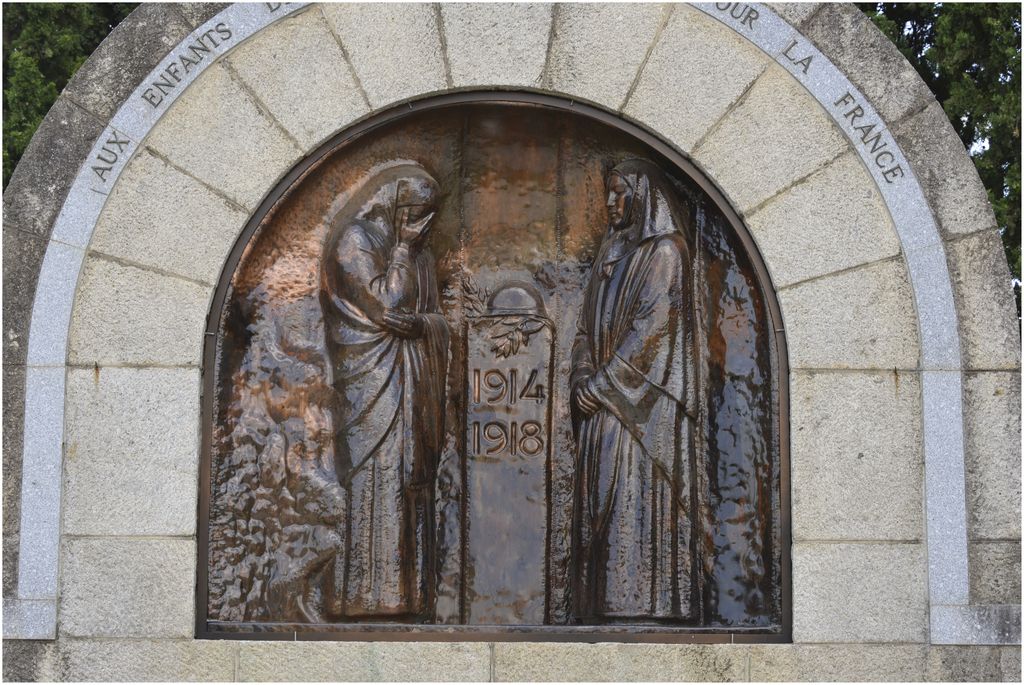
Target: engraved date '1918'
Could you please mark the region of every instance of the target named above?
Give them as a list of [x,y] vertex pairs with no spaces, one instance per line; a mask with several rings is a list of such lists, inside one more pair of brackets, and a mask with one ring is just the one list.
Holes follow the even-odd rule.
[[[540,422],[532,420],[522,421],[503,419],[488,421],[473,421],[471,427],[472,455],[477,456],[521,455],[532,456],[542,453],[545,448],[543,427]],[[538,382],[538,369],[532,369],[522,375],[518,369],[477,369],[472,369],[472,397],[475,405],[502,405],[508,409],[521,402],[543,403],[545,396],[545,386]],[[525,383],[521,380],[525,375]]]

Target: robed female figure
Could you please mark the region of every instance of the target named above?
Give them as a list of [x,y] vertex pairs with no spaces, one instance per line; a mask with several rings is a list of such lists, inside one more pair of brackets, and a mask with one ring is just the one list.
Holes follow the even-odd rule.
[[656,166],[645,160],[629,160],[618,165],[607,175],[609,226],[590,274],[572,355],[572,414],[577,447],[573,550],[572,613],[579,622],[689,620],[697,617],[696,573],[692,538],[695,411],[693,321],[690,251],[670,185]]
[[333,587],[327,588],[329,618],[336,620],[428,620],[432,619],[435,566],[434,484],[441,446],[449,329],[439,310],[434,260],[426,246],[426,236],[437,206],[438,184],[421,166],[401,163],[380,172],[364,184],[338,215],[327,239],[320,281],[327,347],[337,396],[335,453],[336,473],[348,496],[343,558],[336,560]]

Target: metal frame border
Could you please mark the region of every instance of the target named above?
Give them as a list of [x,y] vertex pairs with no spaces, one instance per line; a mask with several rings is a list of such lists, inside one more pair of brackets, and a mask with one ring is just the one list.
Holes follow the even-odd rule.
[[[690,158],[645,129],[623,117],[573,99],[532,92],[482,90],[433,95],[392,106],[371,115],[333,136],[296,164],[258,205],[230,251],[212,298],[203,342],[198,514],[195,637],[199,639],[283,640],[450,641],[505,641],[691,643],[788,643],[792,641],[792,594],[790,470],[789,379],[788,351],[780,305],[766,266],[748,229],[723,193]],[[777,408],[780,526],[777,538],[781,548],[782,627],[780,632],[657,626],[508,626],[377,624],[328,624],[311,631],[303,624],[277,624],[283,626],[302,626],[306,631],[213,630],[207,615],[209,556],[209,515],[211,491],[212,443],[216,389],[214,384],[218,334],[233,275],[264,218],[334,151],[381,127],[414,113],[467,104],[532,105],[585,116],[635,137],[665,157],[710,197],[739,236],[764,294],[770,321]]]

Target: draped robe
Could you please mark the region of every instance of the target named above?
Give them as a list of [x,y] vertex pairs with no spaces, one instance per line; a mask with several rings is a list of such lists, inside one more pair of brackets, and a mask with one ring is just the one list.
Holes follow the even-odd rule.
[[[328,242],[322,292],[328,348],[339,405],[337,410],[336,467],[339,480],[349,493],[344,559],[336,561],[332,619],[429,619],[433,608],[435,554],[434,484],[441,443],[449,329],[438,308],[438,295],[433,258],[425,248],[415,255],[396,244],[395,216],[403,182],[424,182],[425,171],[414,167],[390,172],[374,197],[354,216],[343,216]],[[413,339],[398,337],[382,325],[383,314],[388,308],[416,312],[425,316],[425,335]]]
[[577,487],[574,516],[574,613],[580,620],[687,620],[695,617],[691,539],[693,447],[692,331],[687,329],[691,309],[689,252],[664,190],[646,165],[635,163],[622,169],[620,175],[635,187],[630,226],[607,235],[591,273],[573,349],[572,387],[586,382],[600,401],[601,410],[587,417],[574,405],[573,420],[577,446]]

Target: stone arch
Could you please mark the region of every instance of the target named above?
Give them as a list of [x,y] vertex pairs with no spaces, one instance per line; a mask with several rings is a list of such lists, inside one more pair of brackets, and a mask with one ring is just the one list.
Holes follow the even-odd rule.
[[[68,491],[59,511],[61,474],[77,425],[72,392],[92,374],[115,376],[108,403],[138,378],[154,389],[168,375],[174,388],[197,387],[201,330],[218,258],[270,186],[303,154],[330,133],[385,105],[441,91],[482,86],[541,90],[606,106],[656,132],[702,166],[747,217],[782,295],[793,369],[806,371],[807,397],[826,399],[836,388],[819,380],[863,370],[849,397],[874,397],[897,382],[915,388],[895,412],[924,418],[919,434],[895,433],[913,450],[922,442],[925,470],[919,474],[916,531],[886,532],[858,551],[870,567],[899,558],[916,583],[889,599],[907,611],[905,641],[984,642],[1019,640],[1019,607],[970,606],[963,445],[980,451],[988,437],[964,410],[962,387],[980,394],[995,378],[980,371],[1019,369],[1012,313],[995,295],[997,236],[982,186],[936,103],[897,52],[849,7],[753,5],[757,20],[724,4],[689,7],[491,6],[487,8],[269,5],[232,6],[212,18],[175,12],[182,40],[116,109],[125,93],[77,103],[73,87],[49,115],[5,195],[5,217],[20,230],[50,237],[29,318],[25,298],[21,340],[28,330],[18,597],[5,601],[5,636],[52,637],[56,629],[60,515],[66,528],[77,510]],[[808,582],[803,600],[797,596],[794,638],[798,641],[879,640],[880,622],[843,624],[837,634],[815,632],[825,588],[814,585],[821,569],[839,563],[850,578],[862,572],[849,552],[864,539],[843,530],[832,548],[815,540],[835,533],[826,523],[807,540],[807,557],[794,556],[794,583]],[[815,225],[800,232],[778,228],[797,208],[831,200],[837,186],[867,201],[848,209],[877,230],[842,253],[853,261],[831,263],[825,249],[787,265],[788,241],[814,248]],[[196,237],[155,231],[146,211],[179,209],[169,188],[203,197],[201,222],[213,216],[227,232],[213,231],[191,260],[176,251],[197,245]],[[156,109],[143,96],[181,51],[226,21],[234,39],[222,39],[201,65],[166,92]],[[95,139],[91,149],[58,173],[68,199],[38,198],[29,189],[48,176],[40,165],[62,130]],[[175,540],[160,552],[189,558],[187,505],[161,533]],[[886,135],[895,156],[883,166],[862,154],[865,135]],[[868,134],[846,130],[847,107],[861,107],[859,124],[878,123]],[[867,307],[884,325],[876,340],[852,309]],[[120,153],[104,175],[92,168],[104,149]],[[166,335],[160,315],[173,307],[178,334]],[[898,187],[884,175],[898,162],[904,175]],[[180,615],[156,633],[179,636]],[[145,25],[159,10],[143,8],[132,19]],[[737,163],[753,153],[764,166],[753,170]],[[89,541],[81,538],[75,557],[90,559]],[[638,35],[635,41],[618,41],[623,23]],[[799,546],[801,532],[794,490],[794,537]],[[825,70],[802,73],[805,55]],[[1003,538],[1020,533],[999,520]],[[73,587],[64,587],[62,603],[76,597]],[[76,624],[70,604],[61,621]],[[838,225],[829,238],[849,239]],[[89,573],[77,564],[62,573]],[[362,29],[379,26],[384,39]],[[824,421],[809,409],[807,423]],[[702,78],[717,76],[713,90]],[[180,436],[183,451],[195,446]]]

